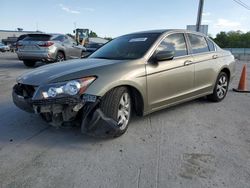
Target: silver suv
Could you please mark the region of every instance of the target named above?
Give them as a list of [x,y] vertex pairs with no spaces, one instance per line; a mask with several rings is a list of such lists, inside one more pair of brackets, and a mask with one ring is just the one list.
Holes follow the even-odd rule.
[[82,58],[84,53],[87,49],[80,45],[79,45],[70,37],[66,35],[58,34],[28,34],[23,40],[19,41],[17,45],[18,47],[17,54],[19,59],[23,61],[23,62],[26,66],[30,67],[34,66],[37,61],[52,62],[58,62],[63,61],[69,59],[78,58]]

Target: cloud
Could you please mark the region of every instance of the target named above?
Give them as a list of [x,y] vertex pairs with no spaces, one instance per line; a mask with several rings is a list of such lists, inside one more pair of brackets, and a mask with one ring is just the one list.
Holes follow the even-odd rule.
[[80,12],[76,10],[73,10],[68,7],[64,6],[63,4],[59,4],[59,5],[63,11],[65,11],[69,13],[76,14],[80,14]]
[[202,15],[205,16],[210,16],[212,14],[209,12],[203,12]]
[[96,10],[93,8],[83,8],[83,10],[87,11],[91,11],[92,12]]
[[221,19],[218,19],[214,25],[215,27],[223,29],[231,28],[232,29],[237,28],[241,26],[240,22],[230,21],[230,20],[219,18]]
[[203,23],[211,23],[213,21],[211,20],[202,20]]

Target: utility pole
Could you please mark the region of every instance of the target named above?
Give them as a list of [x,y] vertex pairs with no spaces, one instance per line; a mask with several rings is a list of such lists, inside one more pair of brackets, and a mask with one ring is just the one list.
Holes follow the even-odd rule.
[[200,0],[199,3],[198,13],[197,17],[196,30],[198,33],[200,30],[201,23],[202,19],[202,15],[203,11],[204,0]]

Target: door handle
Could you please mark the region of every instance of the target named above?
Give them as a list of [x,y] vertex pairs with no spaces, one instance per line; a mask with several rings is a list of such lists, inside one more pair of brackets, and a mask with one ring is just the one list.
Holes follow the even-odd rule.
[[192,64],[194,63],[190,60],[188,60],[184,62],[184,66],[187,66]]
[[213,59],[217,59],[218,57],[218,55],[213,55],[212,57]]

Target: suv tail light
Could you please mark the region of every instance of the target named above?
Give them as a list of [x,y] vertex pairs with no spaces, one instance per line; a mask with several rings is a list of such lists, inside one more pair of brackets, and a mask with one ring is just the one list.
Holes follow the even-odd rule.
[[40,42],[37,44],[41,47],[48,47],[54,44],[55,43],[51,41],[48,41],[44,42]]

